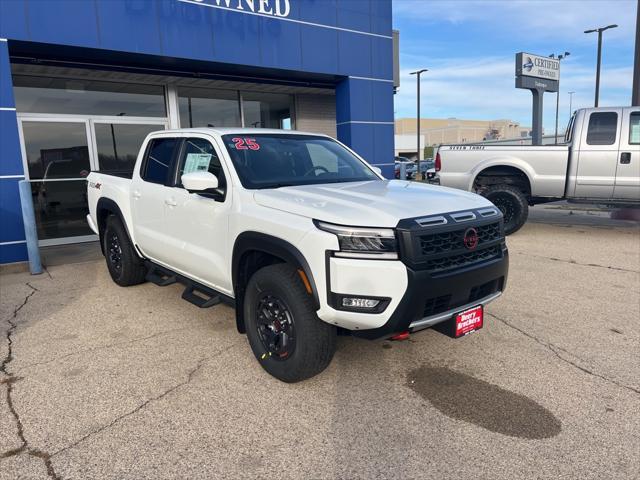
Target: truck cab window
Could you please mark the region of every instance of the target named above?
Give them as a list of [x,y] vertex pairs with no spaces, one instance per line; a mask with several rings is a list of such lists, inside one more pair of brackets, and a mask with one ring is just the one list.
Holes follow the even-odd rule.
[[640,111],[631,112],[629,120],[629,138],[628,143],[631,144],[636,145],[640,144]]
[[143,167],[143,171],[141,177],[148,182],[160,184],[167,184],[172,161],[178,141],[176,138],[158,138],[151,141],[147,151],[147,155]]
[[612,145],[616,143],[617,128],[618,116],[616,112],[598,112],[590,114],[587,136],[587,145]]
[[219,191],[224,192],[226,185],[226,181],[219,157],[212,144],[207,140],[200,138],[186,138],[178,166],[177,178],[175,183],[177,187],[182,187],[181,178],[182,174],[198,171],[207,171],[218,177]]

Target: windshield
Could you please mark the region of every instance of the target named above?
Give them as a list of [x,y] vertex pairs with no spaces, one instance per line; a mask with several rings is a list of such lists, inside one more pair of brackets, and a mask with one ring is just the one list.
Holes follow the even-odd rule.
[[221,136],[244,187],[249,189],[274,188],[285,186],[379,180],[378,176],[366,165],[341,145],[326,137],[290,134],[234,134]]

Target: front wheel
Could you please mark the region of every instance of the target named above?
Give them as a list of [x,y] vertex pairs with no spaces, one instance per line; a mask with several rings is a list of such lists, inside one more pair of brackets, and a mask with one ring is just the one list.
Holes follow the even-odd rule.
[[337,338],[336,328],[320,320],[316,315],[312,299],[306,290],[295,267],[283,263],[265,267],[257,271],[251,278],[247,286],[244,298],[244,315],[248,340],[254,354],[261,365],[269,374],[284,382],[293,383],[309,378],[323,371],[330,363],[335,351]]
[[527,219],[528,215],[528,202],[524,193],[519,189],[512,185],[505,184],[503,185],[491,185],[482,192],[482,195],[493,203],[502,213],[504,217],[504,227],[505,235],[509,235],[516,232],[523,226]]

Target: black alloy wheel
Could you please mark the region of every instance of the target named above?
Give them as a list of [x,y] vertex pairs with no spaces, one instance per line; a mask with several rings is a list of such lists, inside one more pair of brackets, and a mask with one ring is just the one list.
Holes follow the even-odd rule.
[[108,250],[107,254],[109,263],[116,272],[120,272],[122,269],[122,248],[117,234],[114,231],[109,237],[107,242]]
[[295,328],[294,319],[290,309],[284,300],[271,293],[263,293],[259,298],[256,310],[257,318],[258,335],[268,355],[277,360],[284,360],[294,353],[295,347]]

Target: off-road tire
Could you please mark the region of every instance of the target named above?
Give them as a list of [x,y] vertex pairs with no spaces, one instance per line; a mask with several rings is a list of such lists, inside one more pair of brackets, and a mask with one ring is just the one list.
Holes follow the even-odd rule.
[[505,235],[509,235],[519,230],[526,222],[528,215],[528,201],[524,193],[515,186],[506,184],[501,185],[492,185],[487,187],[481,194],[499,208],[504,216],[504,229]]
[[[270,374],[283,382],[292,383],[304,380],[320,373],[329,365],[335,352],[337,339],[337,328],[320,320],[315,313],[313,298],[307,291],[298,273],[297,269],[289,264],[283,263],[267,266],[257,271],[249,280],[244,297],[244,314],[247,337],[253,352],[261,366]],[[258,304],[267,295],[272,295],[282,300],[288,308],[293,320],[295,345],[293,351],[284,359],[271,354],[261,339],[258,329]]]
[[[120,219],[114,215],[110,215],[107,219],[104,233],[102,238],[103,246],[103,250],[109,272],[114,282],[121,286],[129,286],[144,283],[147,270],[142,260],[136,252]],[[112,250],[115,246],[119,246],[120,251],[119,256],[119,261],[115,261],[115,256]]]

